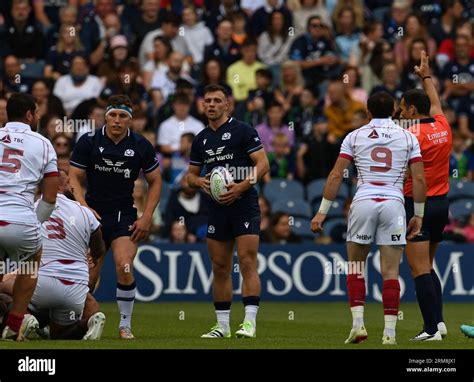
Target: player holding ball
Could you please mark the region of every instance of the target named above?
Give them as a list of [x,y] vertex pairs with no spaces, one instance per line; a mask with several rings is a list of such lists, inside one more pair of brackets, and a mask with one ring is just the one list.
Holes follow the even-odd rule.
[[[260,301],[260,281],[257,269],[257,253],[259,245],[260,213],[258,202],[258,194],[253,185],[261,179],[269,170],[269,163],[258,134],[254,128],[227,115],[229,108],[228,94],[222,86],[210,85],[204,89],[204,111],[209,122],[207,127],[196,136],[193,142],[187,179],[191,187],[203,189],[207,194],[211,194],[210,174],[215,167],[225,167],[218,170],[221,174],[213,175],[213,179],[223,181],[227,184],[232,177],[236,181],[225,186],[228,191],[209,199],[210,204],[208,222],[207,245],[213,268],[213,298],[217,318],[217,322],[208,333],[203,334],[201,338],[227,338],[231,337],[230,320],[230,310],[232,299],[232,281],[231,276],[233,251],[236,243],[241,273],[243,278],[242,289],[243,302],[245,309],[245,318],[235,334],[237,338],[252,338],[256,336],[256,318]],[[199,176],[204,165],[207,175],[203,177]]]

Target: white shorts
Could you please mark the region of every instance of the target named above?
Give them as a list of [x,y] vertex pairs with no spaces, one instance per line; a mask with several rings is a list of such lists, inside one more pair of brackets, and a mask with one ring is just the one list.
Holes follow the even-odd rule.
[[349,213],[348,220],[348,224],[347,241],[363,244],[369,244],[375,241],[377,245],[406,245],[406,225],[404,205],[398,200],[392,200],[376,201],[371,199],[357,201],[352,203]]
[[27,260],[38,252],[42,248],[41,229],[40,224],[36,225],[27,225],[12,223],[0,222],[0,261],[4,261],[9,257],[10,261],[19,262]]
[[40,274],[38,278],[37,285],[28,308],[33,312],[38,312],[44,310],[49,310],[49,316],[52,321],[60,325],[65,326],[73,324],[81,319],[87,295],[89,289],[87,285],[74,283],[70,284],[68,281],[59,279],[55,277],[45,276]]

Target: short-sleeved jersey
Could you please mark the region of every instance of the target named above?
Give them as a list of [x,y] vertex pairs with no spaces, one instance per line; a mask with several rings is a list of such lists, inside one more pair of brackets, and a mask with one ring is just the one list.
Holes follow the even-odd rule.
[[[422,119],[419,124],[414,125],[410,129],[415,135],[419,143],[423,159],[425,176],[427,185],[427,197],[447,194],[449,190],[449,164],[452,147],[452,132],[448,122],[444,115],[439,114],[432,118]],[[404,192],[405,196],[411,197],[413,194],[411,177],[405,182]]]
[[410,163],[422,161],[419,145],[416,137],[396,124],[390,119],[372,119],[368,124],[350,133],[344,140],[341,147],[340,156],[353,161],[357,169],[358,175],[357,191],[354,197],[354,201],[372,198],[397,199],[403,202],[403,188],[404,176]]
[[129,211],[133,209],[133,194],[134,182],[142,169],[144,173],[148,173],[156,169],[159,165],[153,146],[146,138],[129,130],[126,136],[116,145],[106,134],[106,125],[100,129],[95,130],[93,135],[85,134],[79,140],[73,152],[71,159],[71,165],[86,171],[88,184],[86,198],[88,205],[99,213],[111,213],[121,211]]
[[[192,146],[190,161],[191,165],[202,167],[205,166],[205,172],[208,173],[214,168],[218,166],[226,167],[237,184],[252,174],[255,165],[249,154],[264,148],[256,130],[248,124],[238,121],[233,118],[229,118],[225,123],[215,130],[208,126],[195,137]],[[214,204],[213,208],[231,208],[239,210],[244,214],[251,210],[258,211],[258,194],[254,187],[252,187],[242,194],[240,199],[228,206],[222,206],[208,198]]]
[[58,176],[56,153],[49,140],[37,133],[32,131],[29,125],[18,122],[9,122],[0,131],[0,220],[16,223],[31,224],[38,224],[37,218],[34,207],[34,197],[37,186],[44,177]]
[[82,206],[78,203],[69,199],[62,194],[58,194],[55,208],[49,219],[42,224],[41,230],[43,245],[43,251],[39,271],[39,275],[61,278],[84,284],[88,284],[89,278],[89,271],[87,255],[91,234],[99,228],[100,224],[99,222],[88,208]]

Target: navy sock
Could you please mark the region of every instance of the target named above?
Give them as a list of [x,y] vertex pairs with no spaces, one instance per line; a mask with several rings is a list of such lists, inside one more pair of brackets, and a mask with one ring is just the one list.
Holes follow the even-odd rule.
[[435,289],[435,290],[437,297],[437,303],[436,308],[437,306],[436,312],[437,316],[437,322],[444,322],[443,316],[443,312],[442,289],[440,280],[434,269],[431,270],[431,275]]
[[424,323],[424,328],[425,332],[431,335],[435,334],[437,330],[436,310],[437,304],[437,300],[436,293],[433,281],[431,274],[424,274],[415,278],[415,286],[418,303],[423,317]]

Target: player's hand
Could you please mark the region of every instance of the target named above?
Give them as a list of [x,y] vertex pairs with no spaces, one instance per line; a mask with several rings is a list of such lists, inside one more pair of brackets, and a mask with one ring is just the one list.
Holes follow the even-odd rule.
[[222,204],[229,205],[236,201],[244,191],[242,187],[242,183],[230,183],[230,184],[226,186],[228,190],[228,192],[221,194],[219,199]]
[[151,225],[151,218],[146,216],[142,216],[133,223],[129,230],[133,232],[131,236],[130,235],[130,240],[134,242],[134,243],[138,243],[139,241],[147,238],[149,234],[149,230]]
[[203,177],[199,178],[199,185],[202,190],[209,195],[210,195],[210,173],[209,173]]
[[413,216],[410,220],[407,227],[407,239],[410,240],[420,233],[422,224],[422,218],[417,216]]
[[418,77],[422,78],[430,75],[429,60],[429,58],[424,50],[421,53],[421,61],[420,66],[415,66],[414,68],[414,72]]
[[317,233],[324,231],[322,225],[328,215],[324,214],[318,212],[313,218],[311,222],[311,228],[312,232]]

